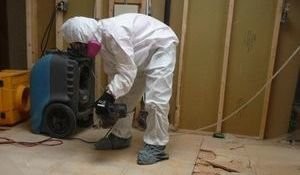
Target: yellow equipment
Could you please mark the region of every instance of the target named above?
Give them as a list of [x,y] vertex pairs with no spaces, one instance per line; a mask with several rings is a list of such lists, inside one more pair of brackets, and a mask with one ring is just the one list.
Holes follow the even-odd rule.
[[29,114],[30,105],[29,100],[29,71],[25,70],[2,70],[0,73],[0,125],[4,125],[9,126],[13,125],[28,118]]

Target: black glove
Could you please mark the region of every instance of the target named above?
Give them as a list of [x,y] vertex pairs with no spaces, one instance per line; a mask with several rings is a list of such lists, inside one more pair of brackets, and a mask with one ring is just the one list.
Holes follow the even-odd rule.
[[113,96],[109,93],[108,92],[104,92],[104,94],[97,100],[95,105],[96,113],[101,120],[101,126],[104,128],[109,128],[113,126],[116,123],[117,119],[113,117],[112,112],[113,114],[112,108],[113,110],[112,106],[114,105],[115,100]]
[[100,115],[109,116],[111,111],[110,110],[109,106],[113,105],[115,101],[114,97],[112,96],[114,95],[112,95],[106,91],[96,102],[96,114]]

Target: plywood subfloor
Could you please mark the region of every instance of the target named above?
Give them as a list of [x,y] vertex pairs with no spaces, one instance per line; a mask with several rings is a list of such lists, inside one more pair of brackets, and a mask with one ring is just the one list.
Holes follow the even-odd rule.
[[[293,146],[281,139],[262,141],[243,139],[239,139],[230,135],[226,135],[226,139],[216,139],[209,136],[175,133],[171,133],[170,142],[167,149],[170,155],[170,160],[161,162],[157,164],[148,166],[140,166],[136,164],[136,156],[138,151],[142,146],[142,132],[133,130],[133,141],[131,147],[123,150],[107,151],[96,151],[92,144],[88,144],[75,140],[65,140],[63,145],[54,147],[40,146],[29,148],[17,145],[0,145],[0,174],[13,175],[53,175],[57,174],[88,175],[92,174],[117,175],[186,175],[214,175],[218,174],[251,175],[296,175],[300,174],[300,145],[297,141]],[[5,131],[0,131],[0,137],[7,137],[22,141],[37,141],[47,137],[33,134],[29,130],[29,123],[24,123]],[[88,140],[93,141],[105,135],[105,130],[95,129],[91,129],[83,131],[75,136]],[[233,172],[225,171],[224,167],[228,168]]]
[[[96,151],[93,144],[88,144],[73,140],[70,141],[66,140],[63,145],[54,147],[40,146],[29,148],[16,145],[0,145],[0,174],[13,175],[17,174],[20,175],[57,175],[61,174],[66,175],[70,174],[75,175],[97,175],[101,174],[106,175],[166,175],[191,175],[200,145],[202,136],[192,135],[179,135],[170,138],[170,144],[167,149],[170,155],[170,160],[153,165],[147,166],[140,166],[136,164],[136,159],[137,153],[142,146],[142,132],[134,130],[133,135],[133,140],[131,147],[123,150],[107,151]],[[0,137],[8,137],[22,141],[35,141],[44,139],[44,136],[36,135],[32,134],[29,130],[29,125],[26,123],[17,126],[7,131],[0,131]],[[88,129],[75,136],[93,141],[104,136],[106,131],[99,129]]]
[[[285,175],[296,175],[300,174],[300,145],[296,138],[295,134],[300,134],[300,132],[293,134],[293,135],[271,140],[261,141],[257,140],[239,139],[231,135],[227,135],[226,139],[216,139],[209,137],[204,137],[194,169],[193,175]],[[295,140],[293,143],[286,140],[291,139]]]

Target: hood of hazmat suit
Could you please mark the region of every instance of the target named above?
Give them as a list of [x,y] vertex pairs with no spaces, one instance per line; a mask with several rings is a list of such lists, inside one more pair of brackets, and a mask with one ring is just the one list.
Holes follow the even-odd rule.
[[98,24],[96,20],[91,18],[83,17],[74,17],[69,19],[62,25],[61,30],[62,33],[64,38],[68,43],[79,42],[87,44],[90,41],[94,40],[98,40],[98,42],[101,42],[101,37],[100,30],[98,30]]

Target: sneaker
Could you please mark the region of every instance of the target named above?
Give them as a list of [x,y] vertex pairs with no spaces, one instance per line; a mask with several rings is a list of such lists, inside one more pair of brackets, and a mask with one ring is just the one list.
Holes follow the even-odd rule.
[[142,165],[148,165],[153,164],[160,161],[169,159],[169,157],[167,153],[165,153],[164,148],[165,150],[165,146],[154,145],[146,144],[145,144],[142,150],[139,151],[137,159],[137,164]]
[[113,135],[115,134],[110,133],[108,136],[108,137],[101,138],[100,140],[95,143],[95,149],[100,150],[105,150],[120,149],[124,148],[129,147],[131,142],[131,138],[125,139],[127,138],[121,138],[117,136]]

